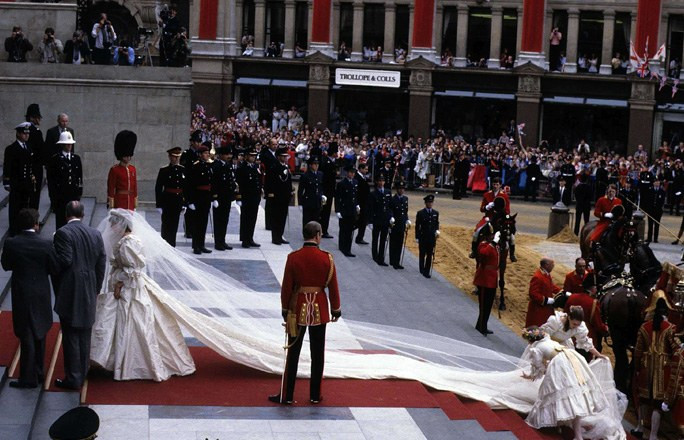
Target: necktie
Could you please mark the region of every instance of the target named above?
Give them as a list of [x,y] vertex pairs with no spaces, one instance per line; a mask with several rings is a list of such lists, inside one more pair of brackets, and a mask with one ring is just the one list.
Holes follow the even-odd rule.
[[102,36],[102,44],[103,48],[107,48],[108,36],[106,27],[102,27],[104,28],[101,28]]

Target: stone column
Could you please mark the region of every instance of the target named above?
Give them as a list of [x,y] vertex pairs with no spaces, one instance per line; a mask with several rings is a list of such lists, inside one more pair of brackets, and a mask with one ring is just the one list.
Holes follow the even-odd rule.
[[501,40],[503,21],[503,9],[499,6],[492,6],[492,14],[490,34],[490,52],[487,64],[488,68],[497,69],[500,67],[501,44]]
[[569,73],[577,73],[577,61],[578,55],[577,51],[578,47],[579,19],[580,10],[574,9],[568,9],[568,28],[567,33],[564,37],[566,40],[566,55],[567,61],[564,67],[564,72]]
[[544,71],[540,68],[533,68],[539,70],[532,70],[532,68],[523,66],[521,69],[525,69],[525,72],[521,72],[518,77],[518,90],[516,96],[516,119],[517,123],[525,123],[525,136],[524,143],[531,146],[537,146],[540,139],[540,126],[541,104],[542,95],[541,92],[541,75]]
[[546,62],[543,50],[544,32],[544,25],[546,10],[546,4],[545,0],[523,0],[523,19],[522,24],[523,28],[521,45],[518,60],[518,64],[524,64],[529,61],[543,68]]
[[651,154],[653,147],[653,131],[655,107],[656,103],[655,98],[655,88],[657,84],[646,79],[642,79],[634,77],[631,87],[631,96],[629,102],[629,119],[628,142],[628,154],[633,154],[636,150],[639,144],[644,145],[644,149]]
[[409,8],[409,32],[408,39],[407,56],[412,50],[413,25],[414,21],[414,3],[410,1]]
[[[339,49],[339,45],[340,43],[339,39],[340,29],[340,2],[333,2],[332,28],[332,32],[333,48],[335,52]],[[336,59],[336,55],[334,58]]]
[[384,33],[383,56],[383,62],[390,62],[394,60],[394,51],[396,15],[396,5],[393,3],[387,3],[385,6]]
[[307,41],[309,45],[309,50],[312,39],[313,19],[313,2],[312,0],[308,0],[307,3]]
[[311,43],[309,49],[310,54],[318,50],[328,56],[333,57],[334,51],[332,43],[331,34],[332,0],[313,0],[313,11],[311,37]]
[[432,107],[431,103],[433,90],[432,83],[432,71],[427,69],[423,66],[416,68],[409,67],[411,70],[409,82],[409,111],[408,134],[424,138],[429,137],[431,121],[431,117]]
[[330,64],[333,60],[329,58],[329,62],[323,61],[324,57],[319,57],[321,62],[309,65],[308,92],[308,103],[307,122],[309,126],[313,127],[320,122],[324,126],[328,126],[328,119],[330,111]]
[[456,50],[454,62],[455,67],[466,67],[466,60],[468,25],[468,6],[460,4],[457,7],[457,29]]
[[604,19],[601,63],[599,73],[608,75],[612,73],[612,69],[611,62],[613,54],[613,43],[615,27],[615,11],[609,10],[604,12],[603,19]]
[[363,41],[364,10],[364,4],[360,1],[355,1],[353,5],[353,25],[352,48],[351,58],[355,61],[362,61]]
[[509,55],[513,55],[515,59],[515,63],[517,64],[517,54],[521,51],[522,37],[522,26],[523,8],[518,6],[517,10],[516,31],[517,31],[516,38],[516,48],[515,52],[510,52]]
[[265,10],[266,4],[265,0],[255,0],[255,18],[254,53],[253,57],[260,57],[264,55],[265,43]]
[[435,54],[433,44],[433,27],[435,15],[435,0],[414,0],[414,15],[412,40],[412,45],[409,56],[412,59],[421,56],[430,61],[435,61]]
[[[550,54],[550,41],[549,36],[550,36],[553,24],[553,10],[549,8],[546,12],[545,20],[544,24],[543,41],[544,54]],[[545,69],[549,70],[549,64],[550,64],[549,60],[545,58]]]
[[295,9],[296,5],[295,0],[285,0],[285,18],[284,43],[283,58],[294,58],[295,34]]
[[443,5],[440,1],[436,6],[435,20],[433,26],[434,30],[433,35],[433,43],[436,60],[440,60],[442,51],[442,39],[444,22],[443,13]]

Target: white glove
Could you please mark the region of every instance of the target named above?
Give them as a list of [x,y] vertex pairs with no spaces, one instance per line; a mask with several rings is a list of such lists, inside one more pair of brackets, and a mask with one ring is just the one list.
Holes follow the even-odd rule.
[[407,220],[405,224],[406,229],[410,229],[411,225],[411,224],[410,220]]
[[435,231],[435,236],[436,238],[440,236],[440,231],[438,230]]
[[484,217],[485,222],[489,222],[490,221],[489,217]]
[[555,301],[554,298],[547,298],[547,305],[553,305]]
[[566,298],[567,297],[569,297],[573,294],[569,291],[565,291]]
[[9,185],[5,185],[4,188],[8,193],[10,191],[10,187]]
[[682,193],[683,192],[679,191],[674,194],[678,196],[682,195]]
[[339,213],[336,213],[336,214],[338,218],[338,219],[342,219],[342,217],[341,213],[337,212]]
[[531,180],[532,182],[536,181],[536,177],[532,177]]
[[500,231],[497,231],[494,236],[493,241],[494,243],[498,244],[500,240],[501,236],[501,235]]
[[372,230],[373,230],[373,224],[372,223],[367,226]]
[[419,239],[415,239],[415,242],[418,243],[419,243]]
[[241,201],[237,201],[236,204],[239,208],[240,207],[242,206],[242,202]]
[[214,208],[218,208],[219,206],[219,202],[217,200],[213,200],[215,201],[212,201],[211,206]]
[[187,209],[186,206],[182,206],[181,209],[181,214],[184,214],[185,213]]
[[604,214],[604,218],[611,219],[613,218],[613,214],[609,212]]
[[322,205],[325,205],[327,202],[327,197],[324,195],[321,196],[321,201]]
[[359,213],[361,212],[361,209],[359,205],[356,205],[356,212]]
[[670,409],[668,404],[664,402],[661,404],[661,408],[663,412],[669,412]]
[[193,204],[189,204],[188,207],[190,210],[195,211],[196,209],[195,205]]
[[393,225],[397,222],[396,221],[394,217],[391,217],[390,220],[390,225],[394,226]]
[[157,208],[157,210],[159,214],[163,214],[163,209],[161,208]]
[[494,203],[493,202],[489,202],[486,206],[486,209],[489,210],[493,209],[494,205]]

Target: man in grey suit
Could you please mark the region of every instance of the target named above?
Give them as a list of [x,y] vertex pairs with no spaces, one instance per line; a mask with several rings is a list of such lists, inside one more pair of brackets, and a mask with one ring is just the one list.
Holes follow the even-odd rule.
[[100,291],[104,280],[106,257],[102,236],[97,230],[82,223],[84,215],[84,206],[78,201],[70,201],[66,207],[67,224],[56,231],[54,238],[54,243],[57,261],[61,269],[56,281],[55,298],[55,311],[59,315],[63,336],[65,378],[56,380],[55,385],[61,388],[76,389],[81,387],[87,374],[90,360],[90,349],[91,331],[95,320],[96,308],[96,298]]
[[[57,116],[57,125],[47,130],[44,146],[43,156],[41,159],[43,164],[47,166],[48,162],[55,154],[59,154],[63,147],[57,143],[62,132],[67,131],[72,134],[72,138],[76,137],[73,129],[69,127],[69,115],[62,113]],[[73,147],[71,153],[75,153]]]
[[36,388],[43,379],[43,369],[45,353],[45,336],[53,324],[51,293],[49,275],[56,271],[56,263],[52,241],[40,237],[37,233],[39,229],[39,213],[35,209],[25,208],[18,213],[17,223],[20,230],[19,234],[6,240],[0,260],[4,270],[12,271],[11,286],[13,331],[20,341],[21,352],[19,380],[10,382],[8,386],[16,388]]

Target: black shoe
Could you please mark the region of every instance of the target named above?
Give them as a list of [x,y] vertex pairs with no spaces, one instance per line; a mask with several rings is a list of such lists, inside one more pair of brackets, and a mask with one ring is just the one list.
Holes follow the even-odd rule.
[[388,264],[383,261],[384,262],[378,261],[377,260],[377,264],[380,266],[384,266],[383,267],[389,266]]
[[250,244],[245,242],[243,242],[241,246],[244,248],[250,248]]
[[212,251],[205,247],[204,247],[199,250],[203,253],[208,253],[206,254],[212,253]]
[[475,253],[471,252],[469,255],[469,258],[473,259],[477,258],[476,257]]
[[344,253],[343,251],[343,255],[347,257],[356,257],[356,255],[351,253]]
[[249,244],[252,247],[260,247],[261,245],[253,241]]
[[426,278],[431,278],[431,276],[429,272],[424,272],[423,275]]
[[279,241],[272,241],[272,244],[279,245],[283,244]]
[[292,401],[293,400],[287,401],[281,401],[281,397],[280,394],[275,394],[277,395],[272,395],[268,396],[268,400],[271,402],[284,405],[290,405],[296,402]]
[[632,429],[631,431],[630,429],[630,434],[634,437],[638,439],[642,439],[644,434],[643,431],[638,431],[634,429]]
[[357,244],[362,245],[367,245],[370,243],[363,240],[358,240],[354,242]]
[[218,244],[214,246],[215,250],[220,251],[224,251],[228,248],[226,246],[221,244]]
[[676,245],[679,244],[679,239],[676,240],[671,243],[672,245]]
[[333,236],[327,233],[326,233],[322,235],[322,238],[330,239],[334,238]]
[[30,389],[37,388],[38,384],[29,384],[23,383],[19,381],[11,381],[10,383],[9,381],[9,386],[13,388],[26,389]]
[[282,239],[281,239],[280,243],[283,244],[290,244],[290,242],[286,240]]
[[493,331],[486,329],[485,331],[484,329],[484,334],[493,334]]
[[185,234],[184,237],[190,239],[188,238],[192,238],[193,237],[189,234]]
[[652,241],[654,242],[652,243],[658,243],[658,240],[656,239]]
[[512,254],[510,256],[510,261],[513,262],[517,262],[518,260],[516,256]]
[[56,379],[54,383],[56,387],[64,389],[77,390],[80,388],[64,379]]
[[323,396],[321,396],[316,399],[310,399],[310,403],[313,404],[318,404],[323,400]]
[[201,255],[202,253],[203,252],[199,249],[193,249],[193,253],[197,255]]

